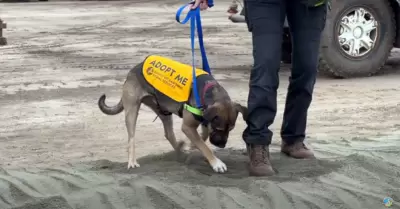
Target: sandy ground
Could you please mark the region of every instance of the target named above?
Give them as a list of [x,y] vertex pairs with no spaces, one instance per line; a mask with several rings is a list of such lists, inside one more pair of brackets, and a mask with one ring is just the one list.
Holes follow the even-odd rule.
[[[389,63],[381,74],[370,78],[338,80],[322,77],[318,79],[309,118],[307,142],[312,146],[319,160],[293,160],[279,154],[280,141],[278,136],[288,78],[287,66],[282,66],[279,100],[279,112],[273,128],[276,134],[272,147],[272,163],[279,174],[269,178],[249,178],[246,168],[247,157],[242,154],[244,146],[241,138],[244,122],[240,120],[230,139],[227,149],[216,152],[228,166],[228,174],[215,174],[198,154],[187,164],[175,157],[169,144],[163,137],[161,123],[149,109],[143,107],[140,114],[137,135],[137,153],[141,167],[127,172],[127,136],[123,115],[107,116],[101,113],[97,106],[97,99],[103,93],[108,94],[108,104],[119,101],[121,85],[129,69],[149,54],[158,53],[190,64],[189,28],[174,22],[175,11],[184,1],[173,0],[168,3],[112,2],[65,2],[0,4],[0,16],[9,24],[6,33],[9,45],[0,48],[0,208],[41,209],[55,208],[66,209],[183,208],[222,208],[276,208],[280,209],[333,208],[383,208],[382,199],[388,195],[395,200],[393,208],[400,208],[396,201],[400,199],[400,163],[399,159],[400,137],[400,93],[399,53],[395,51]],[[251,57],[250,38],[245,26],[230,23],[224,14],[229,1],[222,1],[202,15],[209,58],[215,75],[236,101],[246,104]],[[177,117],[175,128],[178,139],[186,139],[180,131],[181,122]]]

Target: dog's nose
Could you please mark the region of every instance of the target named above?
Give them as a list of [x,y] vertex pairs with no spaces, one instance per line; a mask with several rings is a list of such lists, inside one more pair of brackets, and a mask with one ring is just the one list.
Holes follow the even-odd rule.
[[224,144],[220,144],[216,147],[221,148],[225,148],[226,145]]

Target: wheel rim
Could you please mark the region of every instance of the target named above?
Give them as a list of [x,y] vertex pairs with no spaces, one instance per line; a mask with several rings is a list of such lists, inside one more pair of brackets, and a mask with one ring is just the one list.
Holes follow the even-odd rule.
[[357,7],[350,10],[342,16],[339,26],[337,31],[338,43],[342,51],[347,55],[353,58],[359,58],[369,53],[375,46],[376,41],[378,36],[378,29],[379,25],[375,18],[371,12],[365,8],[361,7]]

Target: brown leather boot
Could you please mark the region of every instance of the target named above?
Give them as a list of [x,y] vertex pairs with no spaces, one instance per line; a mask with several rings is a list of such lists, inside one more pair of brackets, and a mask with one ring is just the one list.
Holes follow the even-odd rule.
[[290,157],[301,159],[304,159],[315,158],[314,153],[306,147],[306,145],[302,142],[297,142],[293,144],[289,145],[284,142],[282,142],[281,147],[281,152],[284,153]]
[[260,145],[247,145],[247,149],[250,160],[249,165],[249,172],[251,176],[270,176],[275,174],[275,172],[273,169],[269,160],[270,156],[269,155],[269,150],[268,146]]

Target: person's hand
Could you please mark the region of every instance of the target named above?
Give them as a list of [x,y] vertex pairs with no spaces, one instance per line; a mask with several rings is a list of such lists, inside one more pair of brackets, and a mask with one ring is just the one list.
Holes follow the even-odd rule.
[[209,7],[208,5],[208,1],[206,0],[195,0],[193,5],[192,5],[191,9],[197,9],[195,8],[200,7],[200,10],[205,10]]

